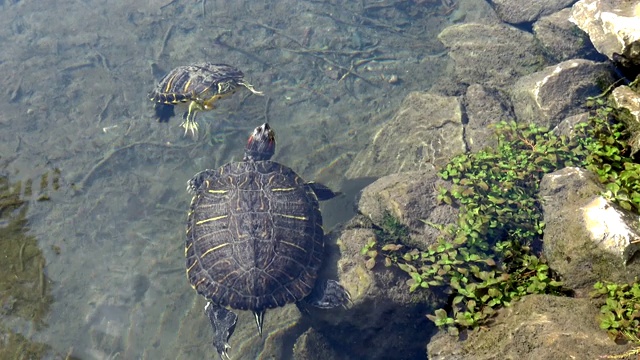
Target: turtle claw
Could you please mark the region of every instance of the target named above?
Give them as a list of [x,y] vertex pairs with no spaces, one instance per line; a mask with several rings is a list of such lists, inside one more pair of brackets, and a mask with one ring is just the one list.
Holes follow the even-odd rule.
[[237,315],[234,313],[222,307],[215,305],[210,302],[209,301],[205,307],[205,313],[208,317],[212,326],[214,334],[213,339],[213,345],[218,353],[220,358],[223,360],[229,360],[230,358],[227,351],[231,349],[228,340],[234,332],[237,320]]
[[180,126],[184,128],[185,130],[184,136],[186,136],[190,131],[192,138],[197,138],[198,132],[198,123],[193,120],[185,120]]

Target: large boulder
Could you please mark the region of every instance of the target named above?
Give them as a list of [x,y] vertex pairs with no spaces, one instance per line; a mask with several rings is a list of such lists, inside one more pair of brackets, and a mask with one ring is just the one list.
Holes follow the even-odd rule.
[[572,9],[566,8],[547,16],[542,17],[533,24],[533,31],[535,36],[539,41],[549,56],[553,57],[557,61],[563,61],[576,58],[584,58],[591,59],[597,54],[587,35],[583,32],[574,24],[569,21]]
[[582,0],[573,5],[570,20],[587,33],[597,50],[611,59],[614,59],[614,53],[627,55],[630,61],[640,64],[640,3],[636,1],[616,0]]
[[495,148],[497,144],[494,125],[503,121],[507,122],[515,120],[515,116],[508,96],[501,91],[477,84],[472,84],[467,89],[464,99],[464,107],[467,123],[465,127],[465,139],[467,146],[471,152],[479,151],[485,148]]
[[455,81],[468,84],[477,83],[498,88],[511,85],[514,78],[536,72],[548,64],[543,50],[532,34],[512,26],[501,24],[494,24],[466,23],[447,27],[438,35],[438,39],[444,44],[455,64],[454,72],[456,77]]
[[606,280],[618,282],[632,282],[640,272],[640,261],[632,261],[640,248],[640,216],[627,212],[602,196],[604,188],[593,173],[579,168],[564,168],[553,173],[545,175],[541,181],[539,195],[542,200],[544,219],[546,225],[543,237],[543,250],[551,268],[558,272],[566,286],[577,291],[588,291],[596,281]]
[[514,85],[511,90],[511,99],[514,106],[514,110],[519,122],[532,123],[549,128],[556,126],[566,117],[585,111],[585,98],[598,95],[603,91],[601,87],[613,82],[613,78],[610,66],[605,63],[601,63],[580,59],[563,62],[546,68],[533,74],[521,77]]
[[[391,353],[395,358],[404,359],[415,358],[423,352],[425,341],[435,330],[434,325],[426,319],[425,314],[435,308],[444,306],[442,300],[436,300],[430,292],[426,295],[427,289],[420,293],[410,293],[407,285],[408,275],[396,267],[385,267],[379,258],[375,266],[367,265],[365,256],[361,252],[364,247],[376,237],[375,225],[364,216],[359,215],[346,225],[330,235],[337,240],[341,253],[337,271],[341,284],[350,292],[352,303],[349,310],[338,315],[325,312],[319,316],[324,316],[325,321],[336,324],[332,331],[323,333],[327,340],[341,349],[346,358],[355,359],[387,359]],[[309,311],[320,312],[316,308]]]
[[401,223],[411,229],[410,239],[406,245],[417,248],[426,249],[429,245],[434,243],[439,232],[431,226],[425,224],[425,221],[440,224],[453,223],[457,216],[457,211],[452,206],[445,204],[439,204],[436,198],[438,193],[437,189],[441,186],[445,186],[445,182],[439,178],[434,170],[423,170],[390,175],[379,179],[364,189],[357,205],[359,212],[371,220],[374,224],[381,226],[386,215],[391,215]]
[[[334,313],[324,312],[325,321],[338,325],[330,332],[322,334],[331,344],[338,344],[348,352],[348,358],[367,359],[386,359],[390,358],[403,359],[418,358],[423,354],[426,341],[435,330],[435,326],[424,315],[446,305],[446,295],[436,293],[437,289],[423,289],[410,294],[407,282],[410,277],[396,266],[386,267],[383,255],[378,255],[375,263],[362,253],[362,249],[372,241],[383,241],[379,232],[389,231],[388,216],[392,216],[410,229],[410,238],[403,243],[411,247],[425,248],[436,240],[439,233],[422,221],[444,224],[455,222],[458,212],[449,205],[436,203],[437,187],[443,183],[432,169],[389,175],[379,179],[364,189],[357,204],[358,214],[348,223],[330,234],[330,243],[336,242],[341,250],[336,271],[341,284],[351,293],[352,307],[338,316]],[[328,263],[334,263],[335,259],[329,259]]]
[[613,90],[612,95],[612,99],[615,107],[620,110],[625,110],[628,112],[628,116],[620,116],[619,118],[623,121],[626,128],[630,133],[630,137],[628,141],[629,145],[631,148],[631,156],[640,150],[640,94],[627,86],[620,86]]
[[366,177],[378,177],[394,173],[433,168],[434,165],[441,165],[445,163],[452,157],[466,151],[463,139],[462,108],[460,100],[456,97],[443,96],[424,92],[412,92],[406,97],[397,113],[392,120],[382,126],[373,138],[368,146],[356,156],[346,174],[347,179]]
[[616,345],[598,325],[597,318],[599,312],[597,304],[586,298],[572,298],[547,295],[529,295],[516,302],[510,307],[501,309],[490,327],[481,330],[468,333],[468,338],[463,341],[442,332],[430,340],[427,347],[429,360],[486,360],[509,359],[533,360],[582,359],[595,359],[603,355],[615,355],[630,349],[631,345],[623,346]]

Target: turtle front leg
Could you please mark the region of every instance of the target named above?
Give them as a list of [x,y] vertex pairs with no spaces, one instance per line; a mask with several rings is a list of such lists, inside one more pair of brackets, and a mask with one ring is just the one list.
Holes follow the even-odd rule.
[[315,307],[323,309],[329,309],[341,306],[346,308],[351,302],[351,298],[350,295],[344,287],[334,280],[328,280],[323,284],[318,280],[312,292],[304,301]]
[[185,129],[185,137],[190,131],[192,136],[196,139],[198,131],[198,124],[195,120],[196,115],[197,111],[202,110],[202,106],[195,101],[191,101],[189,105],[188,112],[187,112],[183,122],[179,125]]
[[230,359],[227,351],[231,348],[228,342],[228,340],[234,332],[237,320],[237,315],[234,313],[224,308],[210,302],[209,301],[205,307],[205,313],[208,317],[211,323],[214,332],[213,339],[213,344],[222,360]]

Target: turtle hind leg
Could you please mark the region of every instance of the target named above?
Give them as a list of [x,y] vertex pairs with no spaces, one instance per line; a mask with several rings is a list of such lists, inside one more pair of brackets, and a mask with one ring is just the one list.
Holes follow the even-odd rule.
[[327,280],[323,285],[320,281],[316,281],[316,285],[312,292],[308,297],[304,299],[305,302],[315,307],[323,309],[329,309],[341,306],[346,308],[351,302],[351,298],[350,295],[344,287],[334,280]]
[[185,129],[185,137],[190,131],[193,138],[197,137],[198,131],[198,124],[195,119],[196,115],[198,111],[202,110],[202,106],[195,101],[192,101],[189,106],[187,113],[185,114],[183,123],[179,125]]
[[213,344],[222,360],[229,359],[227,351],[231,348],[228,342],[228,340],[234,332],[237,320],[237,315],[234,313],[224,308],[210,302],[209,301],[205,307],[205,312],[211,323],[213,330]]

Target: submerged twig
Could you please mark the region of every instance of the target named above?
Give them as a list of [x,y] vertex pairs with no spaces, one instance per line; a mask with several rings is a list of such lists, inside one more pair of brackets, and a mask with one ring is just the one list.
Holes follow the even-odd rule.
[[26,247],[26,242],[23,242],[19,250],[19,259],[20,271],[23,272],[25,268],[23,255],[24,257],[24,251]]
[[171,24],[165,33],[161,44],[161,47],[156,57],[158,61],[164,52],[165,48],[166,47],[172,32],[175,26],[174,24]]
[[136,142],[116,149],[112,149],[109,153],[94,165],[85,175],[80,182],[78,182],[75,189],[81,192],[86,184],[91,178],[96,171],[97,171],[105,164],[115,155],[120,152],[130,149],[136,146],[143,145],[172,148],[173,149],[178,149],[190,147],[192,145],[180,146],[176,146],[168,144],[159,143],[143,142]]
[[112,93],[109,98],[107,100],[105,104],[98,115],[98,123],[102,122],[104,120],[104,116],[108,108],[115,97]]

